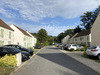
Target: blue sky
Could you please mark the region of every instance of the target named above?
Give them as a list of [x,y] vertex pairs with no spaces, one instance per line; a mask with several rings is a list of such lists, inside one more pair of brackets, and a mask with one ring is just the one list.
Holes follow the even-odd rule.
[[[98,5],[100,2],[100,0],[0,0],[0,19],[1,19],[5,22],[10,26],[12,24],[14,24],[18,26],[23,29],[33,33],[37,32],[36,33],[42,28],[46,29],[49,35],[57,36],[60,33],[66,31],[64,30],[75,28],[78,24],[82,23],[80,21],[80,14],[81,16],[84,12],[88,11],[92,11],[95,10],[98,6]],[[99,2],[96,2],[97,1]]]

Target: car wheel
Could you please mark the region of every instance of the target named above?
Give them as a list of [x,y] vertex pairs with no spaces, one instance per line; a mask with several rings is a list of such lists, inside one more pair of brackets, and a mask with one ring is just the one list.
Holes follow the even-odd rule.
[[99,53],[98,58],[100,61],[100,55]]

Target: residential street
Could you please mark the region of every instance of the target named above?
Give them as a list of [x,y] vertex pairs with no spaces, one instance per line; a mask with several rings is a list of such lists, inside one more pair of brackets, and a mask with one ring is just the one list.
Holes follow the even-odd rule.
[[99,73],[96,73],[98,72],[94,70],[80,62],[75,59],[71,57],[70,58],[70,54],[66,55],[68,54],[65,54],[62,52],[57,48],[50,46],[46,46],[48,47],[43,48],[37,55],[30,60],[15,73],[12,75],[100,75]]

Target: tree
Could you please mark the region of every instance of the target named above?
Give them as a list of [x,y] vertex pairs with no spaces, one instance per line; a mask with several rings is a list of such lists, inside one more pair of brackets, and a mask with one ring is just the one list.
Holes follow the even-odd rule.
[[38,36],[37,33],[30,33],[34,36],[37,37]]
[[65,36],[70,35],[71,37],[74,33],[74,30],[73,32],[74,29],[69,29],[65,31],[64,34]]
[[93,16],[92,12],[86,11],[88,12],[84,13],[85,14],[80,17],[82,22],[81,26],[84,26],[85,29],[90,29],[93,23],[92,20],[93,20]]
[[82,22],[81,26],[82,26],[86,29],[91,29],[92,26],[97,16],[100,11],[100,5],[96,10],[92,12],[88,11],[81,16],[80,17]]
[[38,38],[38,39],[40,42],[41,43],[45,43],[48,39],[48,35],[46,30],[44,29],[40,29],[37,34]]
[[55,37],[53,36],[48,36],[48,40],[49,44],[53,44],[54,40],[55,42]]
[[65,34],[64,33],[60,33],[57,37],[57,42],[60,43],[61,43],[61,41],[65,36]]
[[79,25],[73,30],[75,35],[75,33],[78,33],[82,31],[82,30],[80,26]]

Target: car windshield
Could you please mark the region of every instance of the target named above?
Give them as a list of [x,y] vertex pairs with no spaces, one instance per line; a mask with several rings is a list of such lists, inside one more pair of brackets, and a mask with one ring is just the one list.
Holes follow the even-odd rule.
[[10,49],[13,50],[15,52],[20,52],[22,51],[16,48],[9,48],[10,51]]
[[74,46],[78,46],[76,45],[71,45]]
[[93,47],[89,47],[88,49],[94,49],[98,47],[95,46],[91,46]]
[[23,46],[19,45],[17,45],[21,48],[25,48]]

